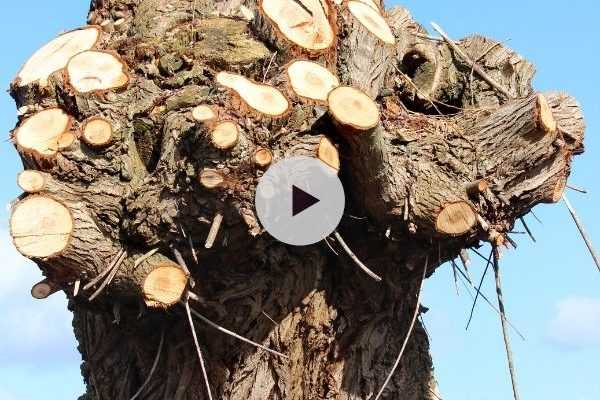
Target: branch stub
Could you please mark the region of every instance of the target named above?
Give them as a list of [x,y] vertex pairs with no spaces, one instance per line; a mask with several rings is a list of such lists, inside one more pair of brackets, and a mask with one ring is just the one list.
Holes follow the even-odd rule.
[[180,299],[187,286],[188,280],[188,276],[180,267],[175,264],[163,264],[151,271],[145,279],[143,285],[143,292],[146,305],[155,308],[167,308],[177,303]]
[[269,85],[256,83],[240,75],[222,71],[216,75],[216,81],[221,85],[233,90],[246,105],[257,112],[275,118],[283,116],[289,110],[290,104],[286,97],[277,89]]
[[68,246],[73,229],[73,220],[70,210],[63,204],[49,197],[37,195],[26,197],[14,207],[10,220],[10,229],[14,244],[21,254],[30,258],[47,258],[59,254]]
[[254,156],[254,161],[257,166],[261,168],[264,168],[270,165],[273,159],[273,157],[272,152],[268,149],[264,148],[260,148],[255,151]]
[[36,51],[24,65],[18,74],[16,78],[18,86],[22,87],[37,81],[41,87],[46,87],[48,78],[51,74],[64,68],[72,57],[81,52],[93,48],[99,39],[100,31],[98,27],[93,26],[68,32],[54,39]]
[[26,170],[19,173],[17,177],[17,183],[20,188],[25,192],[30,193],[35,193],[41,191],[44,187],[46,182],[46,178],[41,172],[34,170]]
[[327,137],[323,137],[320,141],[318,146],[317,155],[319,159],[329,166],[339,172],[340,167],[340,163],[339,154],[337,149],[334,145]]
[[339,86],[339,81],[337,77],[326,68],[314,62],[300,60],[294,62],[287,67],[287,73],[292,90],[299,97],[322,102],[325,102],[329,93],[335,88]]
[[69,133],[71,126],[71,117],[63,110],[59,108],[52,108],[46,110],[40,111],[24,121],[17,129],[14,134],[15,141],[18,146],[26,151],[32,151],[39,155],[47,157],[55,156],[58,151],[67,147],[73,142],[74,136]]
[[223,186],[225,181],[223,175],[216,170],[207,168],[201,171],[198,177],[199,183],[203,186],[208,189],[215,189]]
[[448,204],[440,211],[437,217],[436,226],[437,231],[444,234],[452,236],[459,236],[468,232],[477,224],[477,217],[472,207],[467,202],[461,201]]
[[336,39],[334,31],[329,20],[329,15],[331,11],[325,1],[317,0],[263,0],[260,4],[260,8],[281,34],[291,42],[309,51],[316,52],[322,51],[332,47]]
[[117,56],[107,52],[89,50],[80,53],[71,58],[66,67],[69,83],[78,93],[86,93],[118,88],[122,87],[128,84],[129,80],[125,63]]
[[352,15],[370,32],[386,44],[394,45],[396,41],[395,37],[389,26],[381,14],[372,7],[360,1],[348,1],[348,8]]
[[238,143],[239,137],[239,128],[237,124],[231,121],[225,121],[218,124],[214,128],[211,133],[211,141],[214,146],[218,149],[223,150],[228,150],[233,148]]
[[360,133],[372,130],[379,124],[379,110],[375,102],[365,93],[355,88],[346,86],[340,86],[330,92],[328,97],[329,111],[333,118],[342,128],[347,133]]
[[113,138],[113,128],[111,123],[103,118],[99,117],[94,117],[87,120],[84,125],[82,134],[82,138],[85,143],[92,147],[97,148],[108,146],[111,142]]
[[192,110],[192,116],[195,121],[203,123],[208,122],[214,120],[217,116],[214,110],[210,106],[206,105],[199,105]]

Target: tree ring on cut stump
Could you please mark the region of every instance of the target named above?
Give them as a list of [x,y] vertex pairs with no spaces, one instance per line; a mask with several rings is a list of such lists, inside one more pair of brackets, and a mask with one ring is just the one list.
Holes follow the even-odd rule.
[[217,116],[215,112],[210,106],[206,105],[199,105],[192,110],[192,116],[195,121],[205,123],[203,122],[211,121],[217,118]]
[[207,168],[201,171],[198,177],[199,183],[203,186],[208,189],[215,189],[224,186],[225,180],[222,174],[216,170]]
[[72,57],[81,52],[92,49],[96,44],[100,35],[100,29],[94,26],[90,26],[65,33],[54,39],[36,51],[24,65],[17,75],[16,79],[18,86],[22,87],[37,81],[41,87],[46,87],[48,78],[51,74],[64,68]]
[[30,193],[35,193],[41,191],[44,187],[46,182],[46,178],[41,172],[34,170],[26,170],[19,173],[17,177],[17,183],[20,188],[25,192]]
[[166,308],[177,303],[185,290],[188,282],[188,276],[180,267],[175,264],[164,264],[157,267],[148,274],[143,283],[143,293],[146,305],[150,307],[159,308]]
[[264,168],[270,165],[273,159],[273,157],[272,153],[269,149],[263,148],[259,148],[255,151],[254,156],[254,161],[257,166],[261,168]]
[[460,201],[448,204],[440,211],[437,217],[436,224],[436,230],[441,233],[452,236],[460,236],[470,231],[477,223],[477,216],[471,205],[463,201]]
[[379,110],[375,102],[365,93],[355,88],[346,86],[341,86],[329,92],[328,99],[329,111],[333,118],[340,126],[346,130],[346,133],[360,133],[374,129],[379,123]]
[[110,144],[113,138],[113,128],[111,123],[105,119],[100,117],[92,117],[85,121],[83,128],[82,137],[83,141],[90,146],[95,148],[104,147]]
[[248,107],[259,113],[275,118],[280,117],[287,113],[290,107],[289,101],[279,90],[269,85],[256,83],[240,75],[226,72],[219,72],[216,77],[217,83],[234,91]]
[[31,258],[48,258],[61,253],[69,244],[73,229],[73,220],[70,210],[63,204],[49,197],[37,195],[33,195],[25,198],[14,207],[10,220],[10,230],[14,245],[23,256]]
[[76,55],[70,59],[67,65],[67,74],[70,85],[79,93],[86,93],[95,91],[112,89],[122,87],[128,84],[129,80],[126,66],[122,60],[117,56],[107,52],[99,51],[85,51]]
[[337,77],[326,68],[314,62],[300,60],[292,63],[287,67],[287,73],[292,90],[299,97],[322,102],[327,101],[328,94],[335,88],[339,86],[339,81]]
[[331,11],[326,1],[316,0],[262,0],[260,7],[263,12],[281,34],[291,42],[311,52],[319,52],[330,48],[334,45],[336,37],[335,33],[329,20],[329,15]]
[[237,124],[231,121],[225,121],[218,124],[214,128],[211,133],[211,141],[214,146],[218,149],[223,150],[228,150],[233,148],[238,143],[239,137],[239,128]]
[[26,151],[32,151],[42,156],[49,157],[55,156],[58,151],[67,147],[73,143],[74,137],[69,131],[71,127],[72,119],[65,111],[59,108],[52,108],[46,110],[40,111],[24,121],[17,129],[14,134],[15,141],[18,146]]
[[334,145],[327,137],[323,137],[320,141],[318,148],[317,155],[319,159],[329,166],[339,172],[340,167],[340,163],[339,154],[337,149]]
[[389,26],[381,14],[370,6],[360,1],[354,1],[352,0],[348,2],[348,8],[352,15],[370,32],[385,43],[392,45],[396,43],[395,37]]
[[541,94],[538,94],[537,97],[536,109],[538,114],[538,123],[543,132],[549,134],[554,134],[557,130],[557,123],[553,115],[550,107],[545,96]]

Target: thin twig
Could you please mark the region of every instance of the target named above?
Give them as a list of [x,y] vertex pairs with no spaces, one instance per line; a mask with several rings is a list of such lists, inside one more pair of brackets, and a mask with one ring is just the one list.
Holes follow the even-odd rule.
[[453,259],[450,262],[452,267],[453,273],[454,283],[457,296],[460,296],[458,284],[458,280],[456,268],[456,264]]
[[344,215],[352,219],[363,221],[368,219],[368,217],[362,216],[357,216],[349,214],[346,214]]
[[417,94],[429,102],[439,115],[442,115],[442,113],[431,98],[431,96],[425,93],[421,92],[421,91],[412,80],[411,78],[404,73],[403,73],[395,64],[393,65],[396,70],[406,81],[409,85],[413,87]]
[[498,302],[498,306],[501,314],[501,319],[502,331],[504,339],[507,358],[513,391],[514,399],[519,400],[520,398],[517,385],[516,375],[510,343],[507,326],[501,286],[501,280],[498,262],[498,258],[496,253],[493,248],[493,266],[495,274],[495,279]]
[[183,236],[187,241],[193,259],[196,266],[198,265],[198,259],[196,251],[194,247],[193,240],[192,236],[187,234],[185,230],[182,225],[178,225],[181,231]]
[[159,248],[154,248],[138,258],[135,260],[133,268],[134,270],[145,261],[157,252],[158,252]]
[[281,353],[271,349],[265,346],[248,339],[225,328],[215,323],[204,316],[195,310],[190,308],[193,315],[201,320],[210,326],[226,334],[246,343],[280,357],[287,359],[289,357]]
[[382,282],[382,278],[372,271],[365,265],[363,264],[349,247],[339,233],[335,230],[334,235],[336,239],[344,250],[360,269],[372,278],[378,282]]
[[518,245],[508,234],[504,235],[504,236],[508,243],[515,249],[517,249]]
[[171,245],[171,249],[177,261],[177,262],[186,274],[188,275],[189,279],[189,285],[192,289],[195,285],[195,282],[185,261],[181,253],[175,246]]
[[537,217],[537,216],[533,210],[530,210],[530,212],[532,215],[536,220],[539,224],[543,225],[543,224],[540,218]]
[[[263,80],[262,82],[264,83],[266,80],[268,73],[273,61],[277,54],[277,51],[275,51],[272,56],[266,69],[264,73]],[[264,67],[264,62],[263,65]]]
[[579,231],[581,236],[585,242],[586,245],[599,271],[600,271],[600,258],[597,253],[590,238],[587,233],[583,224],[578,215],[565,194],[563,194],[562,198],[568,209]]
[[469,295],[472,301],[474,301],[475,297],[471,292],[471,290],[466,281],[466,279],[459,277],[460,278],[460,282],[463,286],[465,290]]
[[471,95],[471,104],[473,107],[474,103],[474,100],[473,81],[475,65],[483,58],[487,56],[494,48],[498,47],[498,46],[502,43],[498,42],[492,45],[479,56],[474,62],[471,67],[470,75],[469,80],[469,84]]
[[416,304],[414,310],[411,322],[400,351],[398,356],[393,366],[384,383],[375,398],[375,400],[378,400],[389,383],[400,363],[402,357],[412,333],[416,321],[419,313],[420,305],[420,301],[422,290],[422,286],[426,276],[429,259],[426,255],[425,264],[423,268],[423,273],[418,285],[417,292]]
[[461,248],[459,255],[462,263],[466,272],[469,277],[470,280],[471,278],[469,268],[471,262],[468,250],[463,248],[462,250]]
[[[479,291],[477,287],[470,281],[466,275],[462,270],[463,269],[458,268],[459,276],[462,276],[469,284],[474,290],[476,290],[480,297],[483,298],[486,303],[500,316],[500,311],[489,299],[483,292]],[[510,326],[521,339],[525,341],[525,336],[517,329],[515,325],[512,324],[510,320],[507,319],[507,322]]]
[[186,298],[185,302],[183,302],[184,307],[186,311],[187,316],[190,328],[192,333],[193,339],[197,353],[200,364],[208,395],[209,400],[212,400],[212,395],[210,385],[208,378],[207,373],[199,343],[193,321],[188,299]]
[[525,217],[520,217],[520,220],[524,227],[527,233],[531,239],[535,244],[536,240],[526,222],[524,218]]
[[339,254],[332,246],[329,242],[328,239],[328,237],[326,237],[325,236],[324,241],[332,252],[337,256],[339,256]]
[[575,191],[583,194],[587,194],[589,192],[585,189],[571,184],[567,184],[567,188],[568,188]]
[[478,298],[480,294],[483,282],[488,270],[491,263],[492,254],[493,250],[492,250],[487,261],[486,266],[483,273],[478,286],[476,289],[475,299],[474,300],[471,309],[467,324],[466,325],[465,330],[468,330],[474,314],[474,312]]
[[413,36],[429,40],[438,42],[442,42],[445,40],[442,38],[434,37],[429,35],[418,33],[413,33],[412,32]]
[[78,293],[79,293],[80,289],[81,280],[79,279],[77,279],[74,284],[73,297],[77,297]]
[[85,285],[84,285],[83,289],[84,291],[89,289],[94,286],[108,274],[112,269],[114,265],[120,258],[124,252],[126,250],[122,249],[121,249],[113,259],[110,264],[91,281]]
[[471,60],[471,58],[461,50],[459,46],[449,37],[439,25],[432,21],[431,25],[443,38],[454,51],[457,54],[471,67],[489,84],[509,99],[514,97],[510,92],[498,83],[485,72],[478,64]]
[[89,298],[90,302],[99,296],[107,286],[115,277],[127,254],[125,250],[119,258],[113,267],[110,273],[98,288]]
[[158,348],[153,364],[149,373],[147,377],[141,386],[137,391],[131,398],[130,400],[135,400],[142,392],[149,383],[158,365],[164,342],[165,332],[164,327],[161,332],[160,342],[159,343]]
[[268,319],[276,326],[278,326],[277,322],[272,318],[264,311],[261,311],[262,314]]
[[197,266],[199,262],[196,250],[194,247],[193,239],[191,235],[192,234],[189,234],[187,239],[188,241],[188,245],[189,245],[193,260],[196,265]]
[[222,221],[223,221],[223,215],[221,212],[217,212],[214,217],[205,243],[205,248],[210,249],[213,245],[220,229]]

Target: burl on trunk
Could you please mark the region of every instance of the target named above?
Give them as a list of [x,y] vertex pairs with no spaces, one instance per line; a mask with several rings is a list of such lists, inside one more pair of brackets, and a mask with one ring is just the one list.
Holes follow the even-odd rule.
[[[401,6],[387,10],[376,0],[94,0],[86,26],[63,34],[36,52],[22,68],[10,88],[19,110],[19,122],[11,136],[26,168],[17,178],[24,193],[13,207],[10,226],[15,247],[40,266],[46,278],[32,289],[33,296],[43,299],[59,289],[67,294],[83,359],[82,371],[88,390],[85,399],[203,399],[256,400],[279,399],[375,399],[400,350],[415,312],[421,312],[418,297],[423,275],[430,276],[439,265],[484,242],[503,245],[516,220],[537,204],[556,202],[564,191],[573,155],[582,152],[584,128],[581,111],[573,98],[559,93],[537,93],[532,90],[533,65],[496,41],[474,35],[454,44],[482,66],[476,74],[446,41],[432,40]],[[254,214],[253,195],[258,180],[270,164],[293,155],[316,157],[339,172],[347,194],[347,215],[328,243],[296,248],[276,242],[263,231]],[[382,394],[387,399],[438,399],[426,333],[417,321],[400,365]],[[194,316],[197,339],[191,334],[186,305]],[[355,264],[369,268],[374,281]],[[227,334],[225,328],[242,336],[245,341]],[[503,90],[488,84],[491,77]],[[205,362],[200,364],[196,342]]]

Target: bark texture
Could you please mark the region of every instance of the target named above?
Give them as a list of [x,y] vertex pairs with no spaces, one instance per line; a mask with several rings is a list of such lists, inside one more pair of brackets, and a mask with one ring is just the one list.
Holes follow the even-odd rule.
[[[188,264],[192,308],[228,329],[289,356],[281,359],[216,331],[198,319],[196,324],[214,398],[231,400],[310,399],[358,400],[374,398],[397,356],[413,312],[423,267],[429,276],[438,266],[486,240],[501,245],[516,220],[540,203],[557,202],[564,189],[574,155],[583,152],[584,120],[575,99],[560,93],[536,94],[531,86],[534,69],[524,58],[494,41],[474,35],[457,44],[516,98],[506,99],[472,71],[445,43],[427,38],[427,32],[402,7],[380,12],[395,36],[395,46],[378,39],[350,13],[345,1],[305,0],[322,6],[335,36],[334,45],[320,50],[301,48],[284,36],[255,0],[93,0],[87,22],[102,30],[93,50],[119,62],[118,77],[92,83],[84,74],[77,85],[103,89],[80,91],[64,68],[54,72],[44,82],[12,83],[11,92],[21,113],[17,128],[40,111],[59,107],[72,118],[69,129],[77,139],[47,155],[16,145],[26,170],[40,170],[33,183],[21,177],[23,189],[58,201],[70,210],[74,226],[67,248],[52,257],[33,258],[49,280],[69,295],[75,332],[83,358],[82,372],[88,389],[82,399],[129,399],[153,373],[138,399],[208,399],[183,307],[150,307],[142,286],[149,273],[164,265]],[[261,228],[254,213],[254,189],[268,162],[295,155],[318,157],[339,170],[347,194],[348,214],[362,218],[344,218],[339,229],[357,256],[384,280],[380,284],[367,278],[335,242],[331,251],[325,243],[298,249],[275,242]],[[334,73],[340,84],[358,89],[376,102],[381,119],[375,128],[353,133],[334,121],[326,103],[297,95],[289,83],[288,66],[298,59],[314,61]],[[414,400],[438,398],[427,334],[418,322],[398,371],[384,393],[384,398]],[[284,114],[267,115],[252,107],[247,98],[216,82],[218,72],[234,73],[281,93],[290,104]],[[457,204],[477,222],[456,234],[438,226],[453,222],[452,206]],[[112,131],[100,146],[81,135],[90,121],[103,121]],[[237,140],[220,147],[211,136],[220,122],[235,123]],[[91,301],[89,283],[104,272],[111,280],[104,291]],[[218,185],[202,185],[203,171],[223,179]],[[216,215],[222,222],[217,235],[204,245]]]

